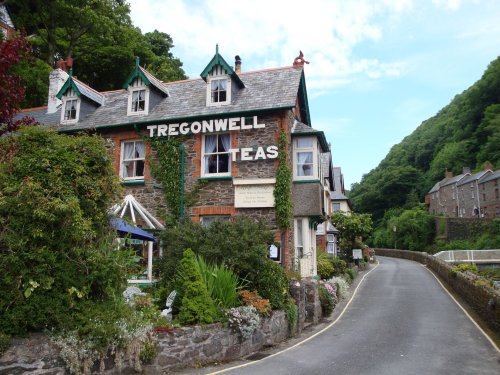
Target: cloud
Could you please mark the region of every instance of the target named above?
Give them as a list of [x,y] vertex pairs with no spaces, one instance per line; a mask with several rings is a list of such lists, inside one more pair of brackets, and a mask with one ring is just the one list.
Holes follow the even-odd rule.
[[395,61],[381,61],[377,58],[357,58],[353,52],[360,43],[377,43],[385,36],[380,17],[396,17],[413,7],[413,0],[386,0],[379,2],[368,0],[351,1],[339,0],[310,0],[306,3],[293,0],[284,1],[254,0],[250,5],[224,0],[198,1],[166,0],[130,0],[134,23],[145,32],[157,29],[170,34],[176,46],[174,53],[184,61],[188,76],[198,76],[215,50],[215,43],[219,44],[221,54],[231,63],[228,56],[241,55],[244,69],[251,70],[291,65],[299,50],[303,51],[306,59],[311,63],[306,69],[311,95],[319,95],[341,85],[348,84],[358,76],[376,80],[401,74],[399,63]]

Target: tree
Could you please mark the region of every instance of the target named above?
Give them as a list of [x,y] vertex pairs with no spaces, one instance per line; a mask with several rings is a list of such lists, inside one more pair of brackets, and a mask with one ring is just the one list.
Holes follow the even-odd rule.
[[363,239],[369,236],[372,231],[372,222],[371,215],[367,214],[358,214],[356,213],[346,214],[342,212],[335,212],[331,218],[331,222],[340,233],[340,248],[344,256],[348,255],[348,251],[356,247],[356,243],[358,240],[363,241]]
[[79,313],[85,304],[113,300],[126,286],[127,270],[134,258],[126,252],[116,251],[107,211],[118,198],[119,182],[113,170],[102,138],[95,136],[67,136],[39,126],[21,128],[14,134],[0,137],[0,332],[19,334],[64,325],[70,316]]
[[25,90],[21,83],[22,81],[21,77],[15,73],[16,64],[18,64],[29,57],[30,47],[23,36],[19,36],[8,40],[0,40],[0,81],[2,84],[0,87],[0,136],[5,133],[17,130],[20,126],[27,125],[31,125],[34,123],[33,119],[25,118],[16,121],[13,119],[15,114],[19,111],[19,104],[25,97]]

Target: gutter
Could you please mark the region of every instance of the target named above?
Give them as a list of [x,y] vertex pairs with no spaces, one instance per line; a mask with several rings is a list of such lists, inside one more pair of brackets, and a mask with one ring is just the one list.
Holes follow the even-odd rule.
[[246,111],[232,112],[217,114],[218,113],[174,118],[165,118],[154,120],[149,120],[134,122],[130,122],[90,127],[76,128],[66,128],[57,131],[63,133],[69,133],[81,131],[109,129],[126,126],[153,125],[158,124],[175,122],[179,122],[183,120],[188,120],[212,118],[217,116],[221,118],[229,117],[237,115],[246,115],[253,114],[257,112],[263,112],[267,113],[276,111],[293,109],[296,106],[283,106],[285,107],[280,107],[265,109],[254,109]]

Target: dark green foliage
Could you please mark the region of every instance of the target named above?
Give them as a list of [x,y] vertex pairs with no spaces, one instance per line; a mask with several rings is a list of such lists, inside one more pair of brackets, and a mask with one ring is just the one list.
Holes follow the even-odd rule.
[[326,280],[330,279],[334,274],[333,257],[330,255],[322,251],[317,251],[317,272],[321,279]]
[[289,294],[289,283],[283,268],[277,263],[269,259],[265,259],[261,264],[260,268],[247,273],[246,276],[247,280],[255,286],[262,298],[268,299],[271,305],[272,309],[283,309],[288,300]]
[[374,247],[391,248],[420,251],[425,251],[429,245],[433,244],[435,232],[435,220],[433,216],[428,214],[425,206],[420,206],[410,210],[401,210],[393,209],[387,211],[384,217],[370,242]]
[[285,312],[288,323],[289,334],[293,334],[296,332],[294,331],[298,320],[298,308],[293,299],[289,297],[288,303],[284,305],[283,309]]
[[80,304],[86,301],[102,301],[112,298],[121,291],[126,282],[126,270],[133,260],[131,254],[116,250],[112,243],[113,232],[109,225],[107,211],[117,197],[119,186],[101,138],[85,136],[72,137],[61,135],[41,127],[29,127],[20,129],[16,135],[0,137],[0,245],[0,331],[11,334],[22,334],[26,332],[64,325],[68,316],[79,309]]
[[408,195],[416,193],[420,202],[433,185],[444,177],[445,168],[456,174],[461,174],[463,167],[469,167],[473,170],[480,170],[486,161],[491,162],[496,170],[500,168],[500,95],[500,57],[492,61],[480,80],[455,98],[435,116],[423,122],[414,132],[392,148],[386,157],[375,169],[364,175],[361,182],[353,185],[350,198],[356,212],[372,213],[376,222],[382,219],[386,209],[397,207],[413,208],[405,204],[415,198]]
[[353,256],[351,250],[357,246],[357,241],[367,237],[372,233],[372,222],[371,215],[367,214],[360,214],[352,213],[348,215],[340,211],[332,214],[331,223],[340,231],[340,251],[342,256],[348,260]]
[[471,263],[462,263],[452,267],[452,270],[455,272],[470,272],[476,274],[478,274],[478,268],[475,264]]
[[345,272],[347,268],[347,264],[344,260],[337,257],[335,257],[334,259],[333,257],[332,263],[334,267],[334,272],[333,276],[342,276]]
[[42,70],[54,66],[55,60],[70,57],[74,59],[73,69],[75,74],[79,79],[100,91],[120,88],[134,67],[135,56],[140,57],[141,66],[146,66],[149,71],[162,81],[173,81],[187,78],[182,68],[182,62],[172,55],[173,41],[169,35],[156,30],[143,35],[140,29],[133,26],[130,16],[130,6],[125,1],[95,0],[37,1],[23,0],[9,0],[7,4],[11,15],[18,30],[26,29],[35,52],[33,56],[37,61],[31,66],[30,71],[24,69],[21,75],[24,81],[29,85],[24,106],[33,106],[45,105],[48,88],[47,76],[42,80]]
[[171,290],[175,289],[174,277],[184,250],[190,247],[197,254],[202,256],[207,262],[222,265],[236,273],[240,278],[249,282],[248,290],[257,289],[259,294],[264,298],[269,299],[273,308],[280,308],[286,301],[288,294],[288,283],[285,273],[279,265],[268,259],[268,245],[274,242],[274,234],[268,228],[265,223],[255,222],[245,217],[237,217],[234,222],[216,221],[206,228],[188,220],[167,228],[162,235],[162,240],[164,244],[164,256],[158,265],[162,285],[165,289],[165,295]]
[[323,316],[328,316],[332,313],[335,306],[335,303],[332,296],[330,294],[325,287],[320,284],[318,287],[320,303],[321,304],[322,312]]
[[353,282],[357,275],[357,272],[352,268],[347,268],[344,275],[345,275],[346,281],[350,284]]
[[9,348],[10,344],[10,336],[0,332],[0,356]]
[[182,289],[183,293],[182,302],[177,319],[181,325],[190,325],[199,323],[204,324],[208,324],[214,322],[217,317],[217,310],[213,301],[208,292],[199,270],[196,264],[195,255],[191,249],[186,249],[183,258],[180,263],[179,277],[182,281]]

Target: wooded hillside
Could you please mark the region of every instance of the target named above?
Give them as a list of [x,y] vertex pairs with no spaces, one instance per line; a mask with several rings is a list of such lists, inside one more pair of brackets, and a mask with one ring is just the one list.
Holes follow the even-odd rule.
[[434,184],[443,178],[446,169],[460,175],[463,167],[470,167],[472,171],[482,169],[485,162],[490,161],[495,169],[500,169],[500,57],[491,62],[480,80],[456,97],[433,117],[423,122],[415,131],[393,147],[385,158],[376,168],[364,175],[360,183],[353,184],[350,198],[356,212],[373,213],[374,220],[379,220],[387,209],[397,207],[412,207],[417,201],[421,201]]

